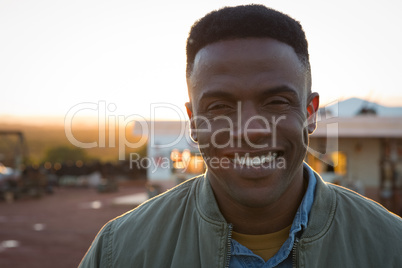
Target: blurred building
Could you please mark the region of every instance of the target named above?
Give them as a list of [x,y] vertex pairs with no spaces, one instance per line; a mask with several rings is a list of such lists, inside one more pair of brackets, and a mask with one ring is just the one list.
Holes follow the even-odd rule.
[[141,121],[134,124],[134,135],[139,136],[147,136],[147,157],[139,160],[137,156],[130,156],[130,161],[132,165],[139,165],[147,168],[147,177],[149,184],[150,197],[157,194],[205,171],[205,166],[202,158],[199,152],[197,144],[192,141],[189,134],[189,126],[187,121]]
[[306,161],[316,170],[320,173],[325,180],[351,188],[383,203],[389,202],[389,208],[399,212],[400,206],[398,198],[399,192],[402,187],[402,107],[385,107],[377,104],[354,98],[325,107],[320,110],[317,129],[310,138],[309,151]]

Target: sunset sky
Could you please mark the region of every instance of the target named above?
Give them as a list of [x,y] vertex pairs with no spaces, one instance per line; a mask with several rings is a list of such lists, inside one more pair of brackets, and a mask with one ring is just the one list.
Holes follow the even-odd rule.
[[105,109],[109,116],[139,116],[147,118],[151,115],[151,103],[168,103],[168,107],[155,109],[156,118],[184,119],[184,103],[188,100],[185,79],[185,43],[192,23],[213,9],[239,4],[261,3],[286,13],[300,21],[307,33],[313,76],[313,90],[321,93],[321,105],[351,97],[359,97],[391,106],[402,106],[402,86],[399,81],[402,73],[402,38],[400,33],[402,25],[401,1],[318,1],[209,1],[132,1],[127,0],[113,1],[102,1],[2,0],[0,4],[0,101],[0,117],[22,116],[32,118],[39,116],[62,118],[74,112],[80,117],[97,115],[97,110]]

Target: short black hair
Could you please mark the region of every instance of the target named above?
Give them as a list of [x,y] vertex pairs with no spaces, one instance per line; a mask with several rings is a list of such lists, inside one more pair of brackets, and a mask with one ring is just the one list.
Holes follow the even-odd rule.
[[209,13],[199,20],[195,22],[190,31],[187,41],[186,49],[187,57],[187,65],[186,69],[187,77],[191,75],[196,54],[204,47],[210,44],[221,41],[242,38],[272,38],[289,45],[293,48],[299,58],[310,73],[310,68],[308,46],[304,30],[299,22],[287,15],[273,9],[268,8],[262,5],[257,5],[253,4],[233,7],[226,7]]

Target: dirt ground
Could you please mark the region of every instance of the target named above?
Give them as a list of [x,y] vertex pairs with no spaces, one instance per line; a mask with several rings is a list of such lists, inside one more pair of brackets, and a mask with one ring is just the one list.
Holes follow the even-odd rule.
[[120,184],[119,191],[114,193],[98,193],[95,189],[61,188],[55,189],[54,194],[45,196],[39,199],[26,198],[18,200],[10,204],[0,201],[0,267],[9,268],[29,267],[34,268],[39,267],[43,268],[50,267],[77,267],[99,229],[109,220],[133,208],[133,206],[123,205],[116,206],[112,204],[114,198],[145,191],[145,181],[135,181],[127,183]]
[[[41,268],[53,267],[64,268],[77,267],[98,231],[109,220],[135,207],[134,206],[122,205],[117,206],[112,204],[113,198],[139,193],[146,191],[145,180],[120,182],[119,191],[114,193],[98,193],[95,189],[65,188],[56,188],[54,194],[45,196],[40,199],[27,198],[18,200],[10,204],[0,201],[0,268],[18,268],[22,267]],[[375,197],[375,191],[371,194]]]

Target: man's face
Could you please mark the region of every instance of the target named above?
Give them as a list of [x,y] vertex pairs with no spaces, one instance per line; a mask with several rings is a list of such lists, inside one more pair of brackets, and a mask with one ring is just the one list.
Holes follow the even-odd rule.
[[295,182],[303,178],[302,163],[305,155],[308,132],[306,125],[307,108],[314,97],[316,101],[314,109],[318,107],[318,95],[314,94],[306,96],[308,83],[306,71],[293,49],[286,44],[269,38],[238,39],[213,43],[203,48],[197,53],[192,74],[187,80],[190,94],[190,102],[187,106],[192,124],[192,137],[197,141],[208,168],[207,175],[216,196],[223,195],[236,203],[251,207],[260,207],[274,204]]

